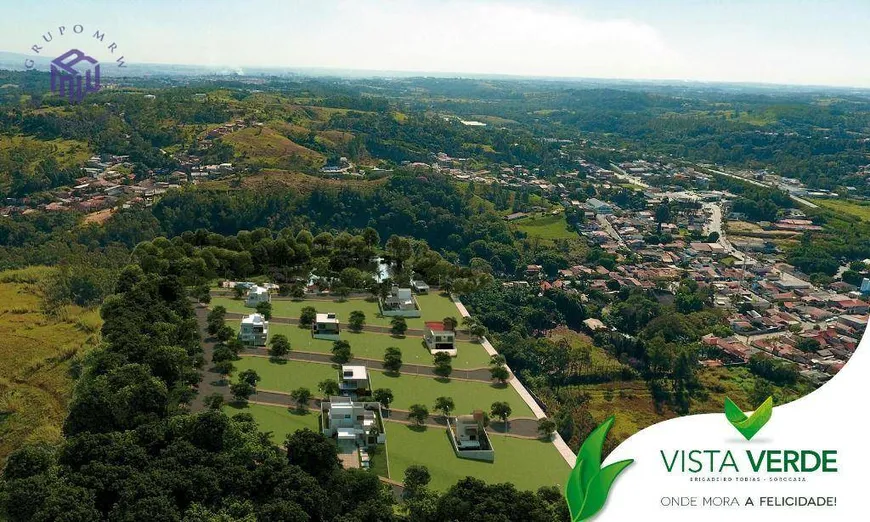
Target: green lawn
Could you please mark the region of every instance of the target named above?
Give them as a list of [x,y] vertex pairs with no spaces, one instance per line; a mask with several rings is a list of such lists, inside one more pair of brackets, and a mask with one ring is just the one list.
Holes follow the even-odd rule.
[[[345,325],[352,311],[361,311],[366,315],[366,324],[380,326],[390,326],[391,317],[381,317],[377,301],[357,298],[341,301],[324,300],[316,299],[297,301],[281,299],[273,299],[272,303],[273,309],[272,313],[274,317],[298,318],[303,307],[311,306],[321,313],[332,312],[337,314],[340,321]],[[460,318],[460,314],[454,303],[447,297],[437,294],[416,296],[422,314],[422,318],[405,318],[409,328],[422,329],[425,321],[441,321],[448,316]],[[243,300],[237,300],[230,297],[214,297],[210,303],[211,307],[221,305],[231,312],[252,314],[254,309],[245,307]]]
[[870,221],[870,205],[861,202],[839,199],[813,199],[812,202],[822,207],[827,208],[841,214],[857,217],[865,221]]
[[[354,333],[345,328],[341,337],[350,343],[353,354],[358,357],[376,360],[382,360],[387,347],[397,347],[402,351],[403,363],[414,364],[433,365],[433,357],[425,346],[422,337],[410,336],[399,338],[386,334],[367,332]],[[290,340],[292,349],[311,352],[331,353],[333,341],[313,338],[307,328],[301,328],[296,325],[282,324],[271,322],[269,336],[283,334]],[[489,367],[490,357],[481,344],[468,342],[456,342],[458,354],[453,363],[454,369],[471,369]]]
[[[320,381],[327,379],[338,380],[338,368],[330,365],[317,363],[294,361],[287,361],[283,363],[275,363],[264,357],[243,357],[234,363],[238,373],[249,368],[256,371],[262,379],[258,386],[267,390],[290,392],[300,387],[307,387],[316,397],[319,393],[316,387]],[[257,400],[254,395],[251,400]]]
[[[278,445],[282,445],[287,435],[303,428],[307,428],[319,433],[319,412],[310,411],[304,414],[289,410],[285,407],[252,404],[242,407],[232,404],[224,406],[224,412],[231,416],[240,413],[250,413],[258,423],[260,431],[270,432],[272,442]],[[255,396],[250,400],[257,400]]]
[[[395,398],[392,407],[406,411],[410,405],[417,403],[423,404],[432,409],[438,396],[448,396],[454,399],[457,413],[470,413],[477,408],[489,411],[492,402],[502,401],[510,403],[513,411],[512,417],[534,417],[533,413],[510,386],[496,386],[485,383],[455,379],[444,382],[428,377],[405,374],[394,376],[381,371],[370,371],[370,377],[373,388],[388,388],[393,391]],[[234,363],[238,372],[248,369],[255,369],[262,379],[259,385],[262,389],[289,392],[300,387],[309,388],[315,396],[318,395],[317,384],[324,379],[338,379],[337,369],[329,365],[302,361],[287,361],[283,363],[275,363],[264,357],[243,357]]]
[[535,490],[542,486],[558,486],[560,490],[567,479],[570,469],[553,444],[535,440],[520,439],[489,433],[495,453],[495,461],[491,463],[456,458],[445,430],[441,428],[427,428],[422,431],[416,431],[401,423],[385,422],[391,475],[394,480],[403,480],[405,469],[414,464],[426,466],[431,474],[430,487],[443,492],[465,476],[472,476],[490,483],[510,482],[524,490]]
[[535,417],[530,409],[510,386],[498,386],[480,382],[453,379],[445,382],[432,378],[406,374],[396,376],[380,371],[371,371],[370,376],[373,388],[388,388],[392,390],[395,397],[391,407],[406,410],[413,404],[424,404],[432,411],[436,398],[440,396],[452,397],[456,406],[456,412],[460,414],[470,413],[476,409],[481,409],[488,412],[493,402],[501,401],[508,402],[512,409],[512,418],[521,417]]
[[516,221],[516,228],[530,237],[536,237],[542,239],[569,239],[578,237],[577,232],[568,229],[566,219],[563,212],[556,215],[537,216],[532,216]]

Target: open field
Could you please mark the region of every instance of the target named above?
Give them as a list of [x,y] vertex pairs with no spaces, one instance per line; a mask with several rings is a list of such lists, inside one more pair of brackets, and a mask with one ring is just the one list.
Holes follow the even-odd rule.
[[[319,412],[309,411],[303,414],[285,407],[257,404],[250,404],[241,407],[235,404],[227,404],[223,409],[226,414],[231,416],[241,412],[251,414],[258,424],[260,431],[269,432],[273,443],[282,446],[287,435],[296,431],[306,428],[319,433]],[[256,400],[255,396],[250,400]]]
[[[444,381],[432,378],[407,374],[393,375],[375,370],[369,373],[373,389],[388,388],[392,390],[395,397],[392,408],[406,410],[414,403],[423,404],[432,409],[438,396],[448,396],[454,399],[457,413],[469,413],[476,409],[488,411],[493,402],[502,401],[510,403],[513,411],[512,417],[535,417],[528,407],[510,386],[493,385],[482,382],[453,379]],[[264,357],[243,357],[233,363],[239,372],[248,369],[255,369],[262,379],[258,386],[263,389],[288,393],[300,387],[308,387],[315,396],[319,395],[316,384],[325,379],[338,379],[338,371],[336,366],[326,364],[291,360],[279,364]]]
[[[298,318],[303,307],[312,306],[320,313],[333,312],[337,314],[339,319],[345,325],[352,311],[362,311],[366,317],[366,325],[390,326],[391,317],[381,316],[378,304],[374,299],[353,298],[342,301],[326,299],[307,299],[303,300],[273,299],[272,304],[272,313],[273,317]],[[416,295],[417,301],[422,314],[422,318],[405,318],[409,328],[416,329],[423,329],[425,321],[441,321],[448,316],[459,318],[460,314],[454,303],[447,297],[438,294]],[[243,300],[220,296],[212,299],[210,307],[221,305],[231,312],[253,314],[253,309],[245,307]]]
[[43,316],[37,291],[39,282],[50,273],[50,269],[31,268],[23,270],[0,272],[0,358],[3,362],[0,366],[0,467],[8,454],[24,442],[55,442],[61,437],[60,427],[67,414],[67,407],[73,386],[69,371],[71,361],[89,350],[99,342],[99,330],[101,323],[98,312],[71,306],[61,318]]
[[[403,362],[409,364],[433,365],[433,357],[425,346],[422,337],[416,336],[395,337],[385,333],[365,332],[355,333],[345,329],[340,338],[349,342],[354,356],[367,359],[382,360],[387,347],[398,347],[402,352]],[[296,350],[331,354],[333,341],[312,338],[309,328],[301,328],[297,325],[283,324],[272,322],[269,328],[270,337],[279,334],[286,335],[290,341],[292,349]],[[456,342],[458,354],[453,360],[453,369],[466,369],[485,368],[489,366],[490,357],[486,352],[482,345],[469,342]]]
[[[238,372],[248,369],[255,369],[262,379],[258,386],[265,390],[270,390],[288,392],[301,387],[307,387],[315,396],[319,395],[317,388],[318,383],[326,379],[338,380],[338,367],[332,365],[297,361],[274,362],[264,357],[243,357],[239,360],[233,362]],[[256,400],[256,396],[252,396],[251,400]]]
[[489,433],[495,453],[495,461],[491,463],[456,458],[444,428],[429,427],[419,430],[400,423],[385,421],[391,475],[394,480],[402,480],[406,469],[413,464],[424,465],[429,469],[431,476],[430,487],[443,492],[457,481],[470,475],[490,483],[510,482],[524,490],[535,490],[543,486],[559,486],[561,491],[570,469],[553,444],[536,440],[520,439]]
[[320,167],[325,159],[321,154],[298,144],[269,127],[259,127],[255,128],[246,128],[229,134],[223,137],[223,141],[232,145],[238,160],[257,162],[264,167],[298,170],[304,167]]
[[530,237],[536,237],[542,239],[559,239],[578,238],[577,232],[568,229],[566,220],[563,213],[558,214],[542,216],[535,215],[516,221],[516,228]]
[[836,212],[847,215],[857,217],[865,221],[870,221],[870,205],[854,201],[839,199],[813,199],[812,202],[818,205]]

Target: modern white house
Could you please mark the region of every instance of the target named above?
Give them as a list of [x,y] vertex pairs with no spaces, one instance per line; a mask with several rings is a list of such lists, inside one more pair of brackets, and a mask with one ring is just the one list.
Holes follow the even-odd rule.
[[339,450],[339,457],[344,468],[357,467],[368,467],[369,459],[366,449],[376,445],[385,443],[386,437],[382,421],[381,406],[379,402],[365,402],[355,401],[348,397],[333,396],[321,403],[320,425],[323,434],[328,437],[336,439]]
[[494,452],[484,426],[484,413],[480,410],[476,410],[472,415],[461,415],[451,419],[447,418],[448,433],[456,455],[461,458],[466,458],[475,460],[494,461]]
[[439,322],[426,322],[424,332],[424,340],[429,351],[433,354],[441,352],[447,353],[452,356],[457,356],[457,350],[455,344],[455,332],[444,328],[443,323]]
[[339,386],[343,394],[366,395],[370,392],[371,388],[370,382],[366,366],[348,365],[341,365],[339,372]]
[[246,307],[255,308],[259,304],[263,302],[271,302],[271,296],[268,289],[258,285],[256,285],[249,288],[246,299],[245,304]]
[[312,324],[312,336],[317,339],[334,340],[339,340],[340,336],[340,324],[336,313],[317,313],[315,319],[315,320]]
[[411,280],[411,287],[414,292],[418,294],[428,294],[430,289],[429,285],[425,281],[421,280]]
[[257,313],[246,316],[242,319],[240,328],[238,338],[243,344],[255,346],[265,346],[268,338],[268,324],[263,315]]
[[419,306],[412,292],[411,288],[400,288],[394,285],[389,295],[380,301],[381,312],[384,316],[393,317],[397,316],[406,317],[421,317],[421,312]]

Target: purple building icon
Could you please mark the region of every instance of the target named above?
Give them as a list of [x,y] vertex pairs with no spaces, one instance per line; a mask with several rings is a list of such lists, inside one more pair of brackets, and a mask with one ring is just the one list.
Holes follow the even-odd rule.
[[[96,60],[77,49],[70,49],[69,51],[51,61],[51,91],[61,96],[66,95],[71,103],[81,102],[85,94],[98,91],[100,87],[100,65]],[[86,63],[80,70],[76,68],[82,61]]]

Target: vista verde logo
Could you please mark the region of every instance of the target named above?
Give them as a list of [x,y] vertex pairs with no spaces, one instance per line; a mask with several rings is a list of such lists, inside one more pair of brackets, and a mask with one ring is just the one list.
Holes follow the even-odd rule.
[[575,465],[566,484],[566,498],[571,515],[572,522],[579,522],[589,519],[600,511],[605,503],[610,489],[617,476],[627,467],[634,462],[632,459],[619,461],[601,469],[601,456],[604,440],[614,422],[614,416],[612,416],[590,433],[580,448]]
[[725,397],[725,414],[728,421],[745,437],[747,441],[752,439],[764,426],[772,418],[773,404],[773,397],[768,397],[762,404],[751,416],[747,416],[730,398]]
[[[742,452],[729,449],[679,449],[670,451],[660,450],[661,457],[667,472],[696,473],[720,473],[748,471],[754,473],[795,473],[800,474],[818,472],[837,472],[837,450],[797,449],[746,449]],[[724,408],[726,419],[748,442],[772,419],[773,403],[772,397],[768,397],[751,415],[747,415],[730,399],[726,397]]]

